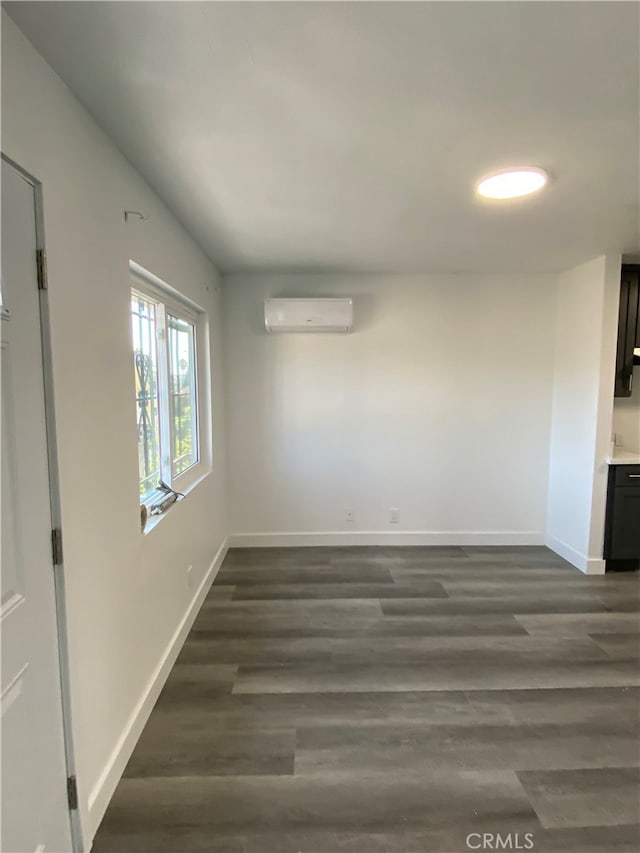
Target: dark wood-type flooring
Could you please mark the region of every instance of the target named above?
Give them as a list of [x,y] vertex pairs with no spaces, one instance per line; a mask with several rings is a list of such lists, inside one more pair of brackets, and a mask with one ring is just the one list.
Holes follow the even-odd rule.
[[423,853],[467,853],[485,832],[511,839],[509,849],[533,849],[541,853],[639,853],[639,589],[637,572],[586,577],[545,548],[404,548],[235,549],[229,552],[135,750],[96,837],[93,853]]

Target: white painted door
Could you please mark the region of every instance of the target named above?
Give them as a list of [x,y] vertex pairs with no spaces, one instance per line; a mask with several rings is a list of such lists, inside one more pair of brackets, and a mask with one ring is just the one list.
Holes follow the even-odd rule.
[[71,850],[70,813],[68,809],[53,561],[51,546],[51,504],[49,484],[39,301],[37,279],[34,187],[3,160],[1,189],[2,315],[0,322],[1,394],[1,514],[2,518],[1,567],[1,632],[2,796],[1,853],[48,851],[59,853]]

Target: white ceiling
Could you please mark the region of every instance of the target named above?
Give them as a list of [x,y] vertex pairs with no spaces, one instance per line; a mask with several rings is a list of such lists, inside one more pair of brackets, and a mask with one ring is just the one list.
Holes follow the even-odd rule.
[[[447,271],[545,271],[566,268],[605,251],[636,252],[639,247],[639,7],[637,3],[528,2],[405,3],[26,2],[6,4],[12,17],[222,270]],[[477,201],[473,194],[474,179],[492,169],[515,164],[542,165],[555,175],[551,188],[535,198],[500,204]]]

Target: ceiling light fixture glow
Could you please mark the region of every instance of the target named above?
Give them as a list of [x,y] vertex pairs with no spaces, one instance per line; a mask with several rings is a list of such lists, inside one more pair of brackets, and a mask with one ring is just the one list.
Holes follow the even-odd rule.
[[535,167],[515,167],[490,174],[479,181],[476,186],[477,193],[484,198],[495,199],[510,199],[525,196],[541,190],[548,182],[548,174],[545,170]]

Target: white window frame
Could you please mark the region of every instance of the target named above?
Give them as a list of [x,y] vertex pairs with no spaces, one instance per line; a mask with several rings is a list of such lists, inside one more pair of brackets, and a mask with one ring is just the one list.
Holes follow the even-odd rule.
[[[206,312],[199,306],[131,260],[130,265],[130,296],[136,292],[156,305],[156,344],[158,380],[158,404],[160,459],[160,478],[175,491],[186,495],[211,471],[211,451],[210,447],[211,419],[208,415],[208,325]],[[166,337],[168,330],[167,313],[191,324],[194,329],[194,367],[196,414],[196,439],[197,459],[185,471],[175,476],[172,469],[171,430],[172,406],[169,385],[169,349]],[[160,499],[161,493],[156,491],[149,494],[142,502],[149,508]],[[154,525],[151,519],[144,531],[148,532]],[[133,347],[131,316],[129,311],[130,333]],[[137,481],[139,486],[141,473],[137,470]],[[151,518],[158,519],[164,516],[160,515]]]

